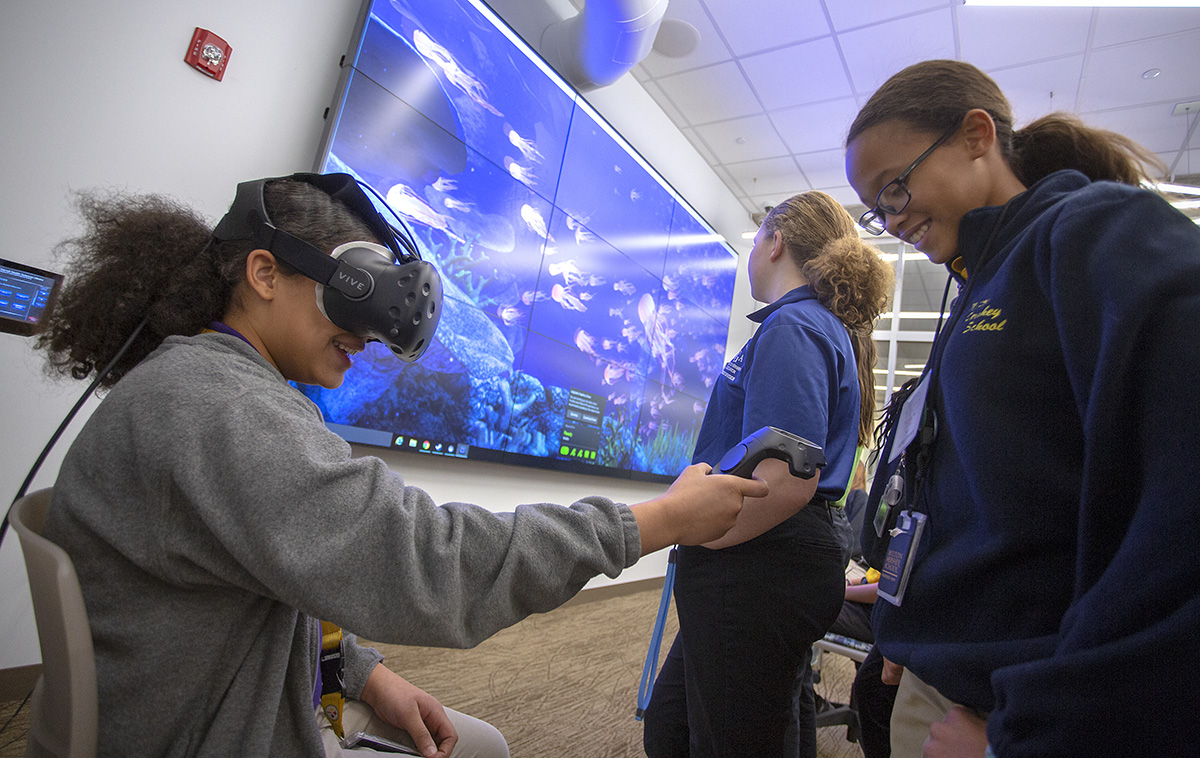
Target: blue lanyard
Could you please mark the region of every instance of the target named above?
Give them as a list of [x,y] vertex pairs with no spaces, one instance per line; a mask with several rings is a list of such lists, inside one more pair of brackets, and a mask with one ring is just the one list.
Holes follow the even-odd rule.
[[672,596],[676,568],[677,546],[671,548],[668,558],[668,562],[659,609],[644,666],[639,687],[638,702],[635,719],[641,721],[649,704],[653,689],[654,679],[657,672],[659,652],[661,646],[665,624]]

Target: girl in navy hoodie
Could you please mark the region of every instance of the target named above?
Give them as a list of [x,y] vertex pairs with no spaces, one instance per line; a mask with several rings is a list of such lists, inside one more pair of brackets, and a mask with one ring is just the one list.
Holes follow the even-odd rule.
[[893,720],[893,755],[925,755],[1072,756],[1183,755],[1200,743],[1195,684],[1179,666],[1180,656],[1191,656],[1200,622],[1200,567],[1188,558],[1200,540],[1198,440],[1194,425],[1200,406],[1192,379],[1200,362],[1200,229],[1156,194],[1136,186],[1154,157],[1124,137],[1086,127],[1073,117],[1054,113],[1015,131],[1010,106],[993,81],[975,67],[956,61],[925,61],[894,75],[866,103],[848,133],[846,163],[850,182],[869,209],[859,222],[871,232],[886,230],[947,267],[960,288],[932,349],[926,373],[932,437],[906,446],[905,506],[928,517],[902,605],[876,604],[876,638],[884,657],[904,668]]

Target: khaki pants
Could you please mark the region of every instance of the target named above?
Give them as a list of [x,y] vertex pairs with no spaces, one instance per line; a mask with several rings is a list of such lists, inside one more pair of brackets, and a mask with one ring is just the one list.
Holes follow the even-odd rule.
[[[507,744],[501,733],[488,723],[445,707],[446,712],[458,733],[458,740],[450,758],[510,758]],[[361,730],[411,747],[415,745],[406,732],[396,728],[378,718],[370,707],[359,701],[346,699],[342,718],[345,734],[350,735]],[[316,713],[327,758],[361,758],[382,753],[366,748],[343,749],[323,713],[318,709]]]
[[922,681],[907,668],[903,673],[892,712],[890,730],[892,758],[921,758],[924,744],[929,735],[931,723],[943,720],[949,711],[957,705],[941,695],[932,687]]

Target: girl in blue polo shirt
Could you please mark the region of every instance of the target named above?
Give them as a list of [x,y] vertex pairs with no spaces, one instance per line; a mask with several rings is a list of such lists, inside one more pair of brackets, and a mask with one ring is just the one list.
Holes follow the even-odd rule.
[[1055,113],[1015,130],[1011,108],[994,81],[968,63],[926,60],[894,75],[868,101],[849,130],[847,160],[849,181],[869,208],[861,223],[876,234],[885,229],[948,268],[961,289],[931,351],[925,407],[937,419],[934,439],[906,446],[907,506],[928,518],[901,605],[875,604],[876,643],[885,657],[904,668],[892,721],[892,755],[957,755],[1040,756],[1190,755],[1200,742],[1195,681],[1179,663],[1192,657],[1200,625],[1200,570],[1190,558],[1200,540],[1197,368],[1200,364],[1200,228],[1156,194],[1136,186],[1154,157],[1122,136],[1086,127],[1073,117]]
[[874,399],[872,326],[892,291],[893,274],[874,249],[862,244],[852,219],[832,197],[817,191],[791,197],[766,214],[747,262],[753,298],[770,304],[749,316],[761,325],[714,386],[692,461],[714,464],[748,434],[768,425],[781,428],[823,447],[828,464],[812,480],[793,478],[785,462],[767,458],[754,473],[771,485],[769,497],[747,501],[734,529],[718,541],[679,550],[674,594],[681,628],[658,676],[645,715],[644,747],[650,757],[816,756],[815,721],[811,692],[803,687],[811,644],[822,637],[837,616],[844,598],[844,564],[829,508],[846,493],[858,445],[871,435]]

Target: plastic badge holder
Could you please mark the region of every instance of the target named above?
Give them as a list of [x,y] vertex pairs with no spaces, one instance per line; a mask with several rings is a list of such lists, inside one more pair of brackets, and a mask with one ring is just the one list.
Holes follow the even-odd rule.
[[419,750],[385,738],[360,731],[346,737],[343,741],[343,747],[348,749],[356,747],[368,748],[378,752],[419,756],[422,755]]
[[905,511],[899,514],[896,527],[892,529],[878,587],[878,596],[897,606],[901,605],[911,573],[915,554],[926,523],[926,515],[919,512]]

